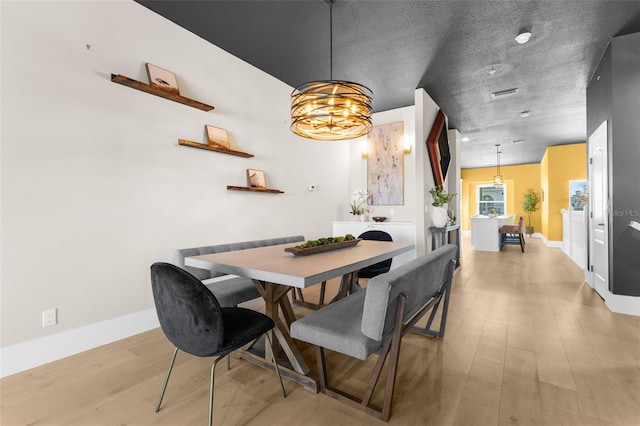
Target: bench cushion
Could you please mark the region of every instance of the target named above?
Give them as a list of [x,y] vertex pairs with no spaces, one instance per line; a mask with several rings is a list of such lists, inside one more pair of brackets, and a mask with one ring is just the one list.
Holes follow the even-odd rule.
[[227,279],[223,279],[215,282],[207,283],[205,282],[206,287],[215,295],[221,307],[232,307],[249,300],[260,297],[260,294],[252,280],[245,277],[234,277]]
[[438,249],[417,258],[389,272],[373,278],[367,283],[367,295],[364,301],[362,320],[362,333],[369,338],[376,340],[382,340],[385,335],[392,331],[398,297],[401,293],[407,296],[403,321],[408,320],[430,299],[441,291],[447,277],[449,263],[456,255],[456,246],[448,244]]
[[291,337],[360,359],[365,360],[381,346],[381,342],[369,338],[361,332],[362,310],[366,289],[365,289],[330,304],[292,323],[290,329]]

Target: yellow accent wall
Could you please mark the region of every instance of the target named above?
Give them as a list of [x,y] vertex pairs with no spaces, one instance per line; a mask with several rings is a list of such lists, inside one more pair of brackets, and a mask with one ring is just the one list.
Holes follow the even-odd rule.
[[[521,206],[521,201],[524,194],[528,189],[533,188],[536,192],[540,193],[540,164],[525,164],[527,165],[509,166],[501,167],[501,174],[506,187],[506,210],[507,214],[516,216],[515,222],[520,215],[525,216],[525,225],[526,223],[526,216]],[[470,217],[477,214],[477,210],[476,195],[478,186],[491,184],[496,171],[495,167],[490,167],[486,168],[468,169],[461,170],[462,186],[462,212],[461,225],[463,230],[470,230]],[[537,233],[540,229],[540,216],[537,212],[532,215],[532,224],[536,230]]]
[[[519,216],[523,215],[528,226],[527,216],[522,210],[521,201],[525,192],[531,188],[538,193],[541,199],[539,210],[533,213],[531,219],[531,224],[534,228],[534,232],[543,234],[548,241],[562,241],[562,222],[561,209],[569,209],[569,180],[587,180],[587,158],[586,143],[569,145],[553,146],[547,148],[540,164],[531,164],[501,167],[501,174],[506,186],[506,204],[507,214]],[[493,166],[488,168],[466,169],[461,170],[462,186],[462,216],[460,222],[463,230],[470,230],[470,216],[477,214],[476,193],[478,185],[491,184],[496,170]]]
[[547,226],[543,225],[543,233],[549,241],[562,241],[562,222],[561,209],[569,209],[569,180],[587,180],[587,154],[586,143],[569,145],[553,146],[547,148],[543,162],[546,158],[546,173],[542,173],[543,189],[545,185],[545,174],[547,177],[545,193],[543,204],[543,217],[547,217]]
[[539,211],[541,218],[541,229],[538,230],[544,235],[549,236],[549,220],[548,216],[549,210],[548,204],[549,196],[549,184],[548,173],[549,167],[548,150],[546,150],[544,155],[540,164],[541,179],[540,184],[541,190],[539,193],[541,202],[541,206]]

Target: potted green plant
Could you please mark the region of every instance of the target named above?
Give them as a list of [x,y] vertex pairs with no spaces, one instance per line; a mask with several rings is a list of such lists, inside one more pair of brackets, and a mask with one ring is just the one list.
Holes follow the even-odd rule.
[[360,217],[360,221],[364,221],[364,215],[368,212],[367,203],[368,196],[368,192],[360,189],[356,189],[353,194],[353,200],[350,205],[350,213],[351,215]]
[[448,193],[444,190],[442,186],[437,186],[429,190],[432,198],[432,205],[434,208],[432,214],[432,222],[435,227],[442,227],[446,226],[449,218],[448,217],[447,210],[445,206],[454,198],[456,194],[452,194]]
[[531,225],[531,217],[532,213],[538,210],[540,200],[538,195],[533,189],[529,189],[524,195],[522,201],[522,207],[524,211],[528,217],[528,226],[525,227],[525,234],[533,235],[534,229]]

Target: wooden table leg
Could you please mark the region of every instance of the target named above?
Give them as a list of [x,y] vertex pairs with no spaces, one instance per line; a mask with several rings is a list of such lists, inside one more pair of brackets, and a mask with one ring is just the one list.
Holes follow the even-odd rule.
[[[282,349],[292,368],[285,366],[279,365],[283,376],[304,386],[304,388],[317,394],[318,388],[318,380],[311,373],[298,348],[290,335],[288,325],[296,319],[287,296],[291,287],[277,284],[254,280],[256,287],[265,301],[265,314],[274,321],[276,327],[270,332],[270,338],[278,354]],[[240,357],[268,369],[273,369],[269,345],[265,345],[264,353],[257,354],[249,351],[242,351]],[[285,322],[279,317],[282,311]]]
[[357,272],[353,272],[342,276],[341,281],[337,295],[332,299],[330,303],[332,303],[347,296],[352,293],[362,288],[357,282]]

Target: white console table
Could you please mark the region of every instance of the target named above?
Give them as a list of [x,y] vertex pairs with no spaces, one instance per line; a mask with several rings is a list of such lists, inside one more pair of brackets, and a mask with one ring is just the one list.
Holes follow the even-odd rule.
[[498,229],[504,224],[511,224],[514,216],[512,215],[490,217],[477,215],[471,217],[471,243],[475,250],[482,251],[488,251],[499,252],[501,249],[501,237]]
[[393,269],[416,258],[416,232],[415,223],[406,221],[391,222],[379,222],[367,221],[363,222],[357,221],[334,221],[332,231],[334,236],[338,236],[345,235],[349,233],[357,237],[365,231],[374,230],[380,230],[388,233],[392,238],[394,242],[405,242],[414,244],[414,249],[394,257],[392,263],[392,269]]

